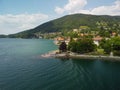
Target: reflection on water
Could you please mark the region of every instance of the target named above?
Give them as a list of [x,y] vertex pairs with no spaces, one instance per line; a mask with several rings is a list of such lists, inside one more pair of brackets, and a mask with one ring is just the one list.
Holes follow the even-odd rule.
[[88,60],[72,59],[68,59],[48,58],[41,57],[41,55],[49,51],[56,49],[58,47],[54,46],[54,45],[52,40],[32,39],[0,39],[0,86],[0,90],[120,90],[119,84],[120,82],[120,74],[119,69],[120,71],[120,62],[113,62],[97,60]]

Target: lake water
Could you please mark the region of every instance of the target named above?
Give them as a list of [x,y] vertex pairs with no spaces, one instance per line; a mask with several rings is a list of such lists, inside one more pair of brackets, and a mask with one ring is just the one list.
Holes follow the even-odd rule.
[[0,39],[0,90],[120,90],[120,62],[103,61],[99,60],[71,60],[73,59],[68,60],[64,60],[53,58],[45,58],[41,57],[41,54],[57,49],[57,46],[54,45],[52,40],[38,39]]

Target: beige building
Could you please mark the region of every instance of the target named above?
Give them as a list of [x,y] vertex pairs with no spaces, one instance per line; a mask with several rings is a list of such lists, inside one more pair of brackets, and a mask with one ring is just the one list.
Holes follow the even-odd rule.
[[103,38],[99,36],[97,36],[93,38],[94,45],[95,43],[98,47],[99,45],[99,43]]

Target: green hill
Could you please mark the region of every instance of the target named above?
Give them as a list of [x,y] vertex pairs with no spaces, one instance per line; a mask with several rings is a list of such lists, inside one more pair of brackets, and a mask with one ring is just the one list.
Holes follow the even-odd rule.
[[99,15],[94,15],[78,14],[72,14],[74,15],[69,15],[53,20],[42,24],[33,29],[27,30],[16,34],[10,35],[8,36],[11,37],[27,38],[31,38],[36,37],[35,34],[36,33],[46,33],[57,32],[66,31],[64,30],[68,31],[74,29],[79,29],[81,25],[82,26],[86,26],[89,27],[91,31],[97,30],[98,31],[105,30],[103,29],[108,30],[120,32],[120,16],[115,16]]

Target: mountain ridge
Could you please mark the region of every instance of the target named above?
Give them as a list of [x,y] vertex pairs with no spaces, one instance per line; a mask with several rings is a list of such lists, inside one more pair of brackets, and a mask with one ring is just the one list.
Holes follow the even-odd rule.
[[67,30],[68,31],[73,29],[77,29],[81,26],[87,26],[91,28],[91,30],[92,30],[96,29],[97,25],[96,24],[97,22],[101,22],[105,23],[104,22],[108,24],[109,26],[112,25],[116,24],[120,25],[120,16],[116,16],[102,15],[98,15],[82,14],[70,14],[72,15],[68,15],[55,19],[42,24],[32,29],[26,30],[25,31],[14,34],[7,35],[10,37],[16,37],[25,38],[29,38],[36,37],[35,34],[38,33],[46,33],[59,32]]

